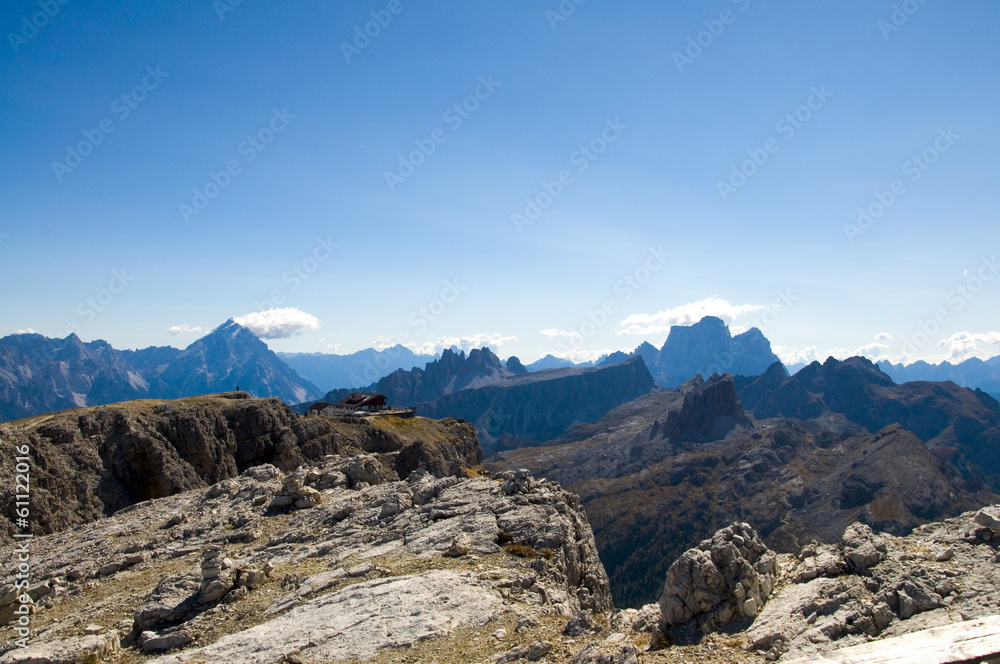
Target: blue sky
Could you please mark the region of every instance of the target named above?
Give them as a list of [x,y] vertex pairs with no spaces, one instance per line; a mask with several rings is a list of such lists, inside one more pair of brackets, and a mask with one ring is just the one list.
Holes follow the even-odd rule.
[[3,6],[0,57],[0,280],[0,335],[30,329],[50,336],[106,339],[116,347],[184,346],[232,316],[252,325],[275,350],[344,352],[398,342],[425,349],[492,344],[500,355],[532,360],[550,352],[582,360],[647,341],[661,346],[670,324],[718,314],[738,329],[758,324],[787,361],[863,351],[873,357],[942,359],[1000,355],[998,248],[1000,101],[1000,5],[984,1],[770,3],[748,0],[689,3],[566,1],[278,3],[193,0],[169,3],[15,2]]

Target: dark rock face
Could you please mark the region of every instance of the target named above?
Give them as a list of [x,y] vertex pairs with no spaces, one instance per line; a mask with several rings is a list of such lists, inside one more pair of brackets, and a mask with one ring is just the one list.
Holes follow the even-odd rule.
[[437,400],[444,395],[463,389],[495,383],[513,374],[503,368],[498,357],[487,348],[471,350],[467,357],[464,351],[457,353],[449,349],[444,351],[440,359],[427,364],[424,369],[415,368],[409,371],[398,370],[378,381],[372,391],[385,395],[391,405],[405,406]]
[[[612,409],[656,388],[651,376],[640,357],[633,357],[622,363],[597,367],[570,367],[527,372],[516,357],[509,359],[506,369],[488,348],[471,351],[469,355],[446,350],[440,360],[427,364],[426,368],[393,372],[365,390],[385,394],[391,405],[404,406],[416,405],[418,413],[435,418],[453,417],[471,421],[476,427],[485,453],[548,441],[564,434],[572,425],[594,422]],[[335,402],[345,397],[353,390],[335,390],[325,395],[324,401]]]
[[13,335],[0,339],[0,422],[74,407],[91,406],[143,398],[171,398],[232,390],[237,386],[258,396],[275,396],[294,404],[319,395],[317,387],[300,377],[279,359],[254,334],[231,320],[183,351],[167,347],[156,347],[135,351],[118,351],[102,340],[84,343],[74,334],[64,339],[50,339],[38,334]]
[[[482,461],[482,454],[473,427],[451,420],[435,423],[420,417],[410,425],[413,434],[377,423],[297,416],[276,398],[256,399],[242,393],[211,397],[198,397],[172,402],[143,402],[86,408],[0,427],[0,448],[13,459],[15,446],[27,445],[32,459],[32,524],[42,533],[56,532],[110,514],[141,501],[167,496],[231,478],[255,464],[269,463],[288,470],[331,454],[375,453],[387,476],[405,476],[418,467],[440,475],[455,474]],[[2,474],[9,481],[0,496],[12,500],[13,472],[8,464]],[[1,538],[14,532],[11,522],[3,520]]]
[[487,468],[526,467],[538,475],[554,479],[581,496],[619,605],[639,606],[652,600],[668,565],[688,548],[734,521],[750,523],[772,550],[790,552],[812,539],[834,543],[848,524],[858,520],[880,531],[903,535],[924,522],[958,514],[992,500],[991,494],[970,492],[957,472],[945,464],[917,437],[895,424],[872,435],[841,415],[828,413],[818,420],[775,419],[759,425],[736,408],[735,385],[730,377],[714,377],[708,381],[690,380],[681,391],[666,390],[647,395],[616,409],[596,423],[578,428],[552,446],[505,451],[488,460]]
[[974,392],[950,382],[938,383],[918,381],[897,385],[866,358],[854,357],[843,361],[830,358],[823,364],[815,362],[790,377],[784,376],[777,366],[771,366],[765,374],[756,379],[741,379],[739,396],[742,402],[757,418],[790,417],[801,419],[818,418],[830,413],[837,413],[872,432],[897,423],[923,440],[944,460],[950,461],[952,466],[966,481],[971,491],[987,485],[993,491],[1000,491],[1000,404],[982,391]]
[[555,439],[575,424],[594,422],[614,408],[654,389],[653,379],[639,357],[620,364],[594,368],[548,370],[509,377],[496,384],[446,394],[434,402],[418,404],[418,412],[431,417],[456,417],[475,423],[485,453]]
[[516,356],[511,356],[507,361],[506,368],[509,372],[515,375],[522,375],[528,373],[528,371]]

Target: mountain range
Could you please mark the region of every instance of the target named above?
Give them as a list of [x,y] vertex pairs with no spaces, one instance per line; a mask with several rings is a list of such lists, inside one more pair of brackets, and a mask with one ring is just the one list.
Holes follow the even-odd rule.
[[776,551],[794,552],[810,541],[837,542],[846,526],[858,520],[880,531],[906,535],[916,526],[999,500],[1000,404],[984,393],[946,383],[913,383],[897,385],[864,357],[814,363],[790,378],[779,363],[756,379],[717,374],[706,380],[696,376],[678,388],[654,391],[611,410],[595,423],[580,425],[544,445],[503,451],[487,459],[486,468],[496,471],[523,467],[580,494],[618,605],[637,606],[654,599],[655,585],[678,554],[732,521],[749,522]]
[[1000,400],[1000,355],[986,360],[971,358],[955,365],[946,361],[934,365],[921,360],[908,365],[894,364],[884,360],[877,363],[879,368],[897,383],[913,381],[951,381],[962,387],[979,388]]
[[398,369],[408,369],[422,366],[437,359],[440,355],[417,354],[407,347],[398,344],[381,350],[367,348],[350,354],[308,353],[299,353],[277,352],[277,356],[300,375],[325,391],[367,384],[377,381],[381,377]]
[[50,339],[38,334],[17,334],[0,339],[0,420],[11,420],[74,407],[90,406],[143,398],[172,398],[240,389],[259,396],[276,396],[289,403],[298,403],[318,396],[321,391],[290,368],[249,330],[231,319],[183,350],[170,347],[152,347],[140,350],[118,351],[102,340],[84,343],[74,333],[63,339]]

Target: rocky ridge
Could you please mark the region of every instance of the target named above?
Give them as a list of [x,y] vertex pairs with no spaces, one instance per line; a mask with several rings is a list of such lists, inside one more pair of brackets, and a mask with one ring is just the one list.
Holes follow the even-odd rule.
[[[237,475],[254,465],[270,463],[287,472],[334,454],[350,460],[369,454],[385,477],[405,477],[418,466],[438,474],[455,474],[480,462],[482,453],[472,426],[452,420],[377,418],[366,420],[298,416],[276,398],[258,399],[243,393],[226,393],[170,401],[144,400],[68,411],[0,425],[0,451],[13,459],[15,447],[27,445],[31,455],[32,521],[36,533],[54,533],[108,515],[139,502],[206,486]],[[14,476],[11,464],[0,467],[3,482],[0,499],[13,505]],[[9,513],[0,520],[0,540],[9,541],[14,529]]]

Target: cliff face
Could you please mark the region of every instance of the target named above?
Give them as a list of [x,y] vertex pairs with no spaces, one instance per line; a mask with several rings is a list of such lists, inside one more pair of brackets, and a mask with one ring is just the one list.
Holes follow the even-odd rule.
[[614,408],[654,389],[655,385],[641,358],[633,358],[621,364],[582,369],[572,368],[547,370],[509,377],[496,384],[447,394],[435,401],[418,405],[418,412],[433,417],[457,417],[471,422],[476,426],[485,454],[502,449],[551,440],[563,434],[573,425],[594,422]]
[[[480,463],[482,455],[473,427],[453,421],[433,422],[420,417],[412,421],[345,421],[295,415],[278,398],[252,399],[243,392],[170,401],[148,400],[73,410],[0,425],[0,449],[12,459],[15,446],[27,445],[32,459],[32,520],[39,533],[56,532],[110,514],[141,501],[163,497],[232,478],[253,465],[270,463],[286,471],[331,455],[376,454],[389,476],[405,476],[418,465],[443,476]],[[9,463],[0,470],[5,482],[0,499],[12,501],[13,473]],[[5,518],[0,536],[8,538],[14,526]]]

